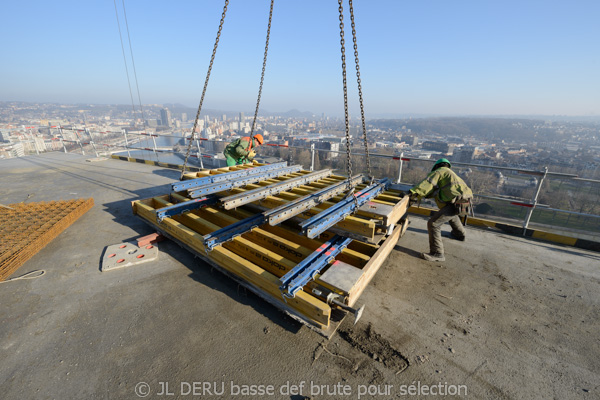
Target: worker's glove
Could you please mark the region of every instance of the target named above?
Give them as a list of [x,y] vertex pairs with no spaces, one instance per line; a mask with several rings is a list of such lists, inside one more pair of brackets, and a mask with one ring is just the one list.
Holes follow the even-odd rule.
[[409,207],[413,204],[417,202],[419,198],[419,197],[416,193],[408,192],[409,198]]
[[257,153],[253,150],[251,150],[248,155],[247,158],[247,159],[251,161],[255,158],[256,154]]

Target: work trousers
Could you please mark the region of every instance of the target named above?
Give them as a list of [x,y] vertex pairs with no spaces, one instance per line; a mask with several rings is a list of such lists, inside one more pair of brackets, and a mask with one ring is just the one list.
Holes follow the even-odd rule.
[[432,214],[427,224],[429,237],[430,251],[431,254],[444,254],[444,250],[442,241],[441,230],[443,224],[449,222],[452,228],[452,233],[457,237],[465,237],[466,232],[456,212],[456,208],[453,204],[449,204]]

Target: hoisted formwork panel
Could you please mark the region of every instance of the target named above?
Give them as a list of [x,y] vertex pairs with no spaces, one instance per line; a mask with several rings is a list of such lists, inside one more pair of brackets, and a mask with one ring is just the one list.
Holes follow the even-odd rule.
[[[174,240],[213,266],[289,314],[327,336],[334,332],[344,314],[339,307],[327,300],[332,294],[346,306],[354,306],[358,298],[403,233],[406,226],[405,220],[377,245],[354,240],[323,268],[298,292],[291,298],[283,298],[280,279],[336,234],[332,231],[326,231],[319,238],[310,239],[302,235],[292,222],[272,227],[267,223],[259,226],[215,247],[210,252],[205,245],[205,237],[215,232],[256,215],[255,205],[248,205],[230,210],[225,210],[214,204],[182,214],[166,217],[160,224],[156,219],[156,210],[171,206],[173,200],[178,201],[185,199],[181,194],[165,195],[133,202],[133,212],[166,236]],[[347,178],[333,176],[323,180],[315,181],[262,200],[269,201],[289,202],[286,197],[302,196],[307,192],[319,190]],[[275,180],[269,180],[235,190],[241,192],[271,185],[277,181],[281,182],[292,178],[282,177]],[[390,191],[381,195],[389,196],[383,201],[391,203],[391,196],[399,200],[394,205],[406,209],[406,202],[398,192]],[[370,220],[365,215],[356,219],[368,227],[378,221]],[[201,176],[220,172],[202,171]],[[344,196],[329,200],[334,204]],[[389,219],[385,221],[394,226],[399,219],[394,222]],[[340,276],[353,278],[342,282]],[[300,171],[296,176],[301,176],[309,171]],[[220,194],[216,196],[230,195],[233,191]],[[386,219],[380,216],[380,222]]]
[[[405,214],[408,203],[408,198],[403,198],[402,192],[397,190],[385,190],[363,206],[354,214],[337,223],[331,230],[338,232],[355,239],[372,243],[377,243],[384,237],[392,224],[396,222]],[[329,177],[276,194],[263,198],[248,205],[253,211],[260,212],[275,209],[292,203],[325,188],[348,181],[346,177],[331,174]],[[225,192],[215,194],[220,197],[226,199],[238,194],[251,193],[256,189],[264,188],[283,181],[312,173],[308,171],[299,171],[298,173],[292,174],[275,179],[270,179],[241,187],[233,188]],[[337,203],[346,196],[344,192],[332,198],[328,198],[294,216],[297,220],[310,218],[322,212]],[[224,173],[224,171],[214,170],[208,170],[195,173],[187,173],[183,179],[195,179],[208,176],[217,173]],[[355,182],[356,192],[366,188],[369,184]],[[286,218],[281,218],[276,221],[280,222]]]

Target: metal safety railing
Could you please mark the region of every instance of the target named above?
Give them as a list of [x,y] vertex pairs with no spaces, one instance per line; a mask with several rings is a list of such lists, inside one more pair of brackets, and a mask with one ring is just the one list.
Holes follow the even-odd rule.
[[[156,138],[162,137],[187,141],[192,138],[138,131],[129,131],[125,128],[118,131],[92,131],[87,128],[78,128],[63,126],[51,126],[58,132],[54,140],[60,140],[64,152],[68,152],[67,143],[71,144],[71,150],[78,149],[85,155],[84,146],[90,146],[97,158],[102,151],[97,150],[103,146],[108,153],[125,152],[131,158],[131,151],[145,151],[151,153],[160,161],[160,154],[167,153],[176,155],[182,153],[170,145],[171,149],[161,148],[157,145]],[[489,200],[495,202],[504,202],[511,206],[521,207],[526,210],[522,219],[522,224],[524,235],[527,230],[535,211],[567,214],[567,215],[600,220],[600,215],[586,213],[550,207],[549,205],[538,203],[543,184],[549,178],[565,179],[588,184],[600,184],[600,180],[579,177],[578,175],[549,171],[547,167],[540,171],[521,168],[470,163],[452,162],[453,166],[486,169],[494,171],[509,171],[536,177],[537,181],[531,199],[526,199],[510,196],[492,196],[481,193],[474,194],[477,198]],[[369,152],[370,157],[386,159],[398,162],[396,183],[401,183],[405,166],[408,162],[426,163],[434,163],[431,159],[408,157],[403,154],[384,154]],[[276,143],[264,143],[267,148],[285,148],[289,150],[308,150],[310,154],[310,161],[309,170],[314,172],[316,156],[319,152],[345,154],[345,151],[317,148],[314,142],[307,146],[298,146]],[[227,141],[197,137],[194,140],[197,153],[189,156],[198,159],[201,168],[204,168],[203,158],[216,158],[214,154],[202,150],[201,142],[229,143]],[[101,143],[96,140],[104,134],[109,134],[123,136],[123,143]],[[142,140],[152,139],[151,147],[146,146],[140,147]],[[353,151],[352,155],[356,157],[365,157],[365,153]],[[65,139],[65,132],[70,132],[73,140]]]

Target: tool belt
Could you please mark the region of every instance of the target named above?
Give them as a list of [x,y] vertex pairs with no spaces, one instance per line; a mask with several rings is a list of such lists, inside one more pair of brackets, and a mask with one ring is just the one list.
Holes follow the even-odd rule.
[[455,215],[457,215],[462,217],[467,216],[471,213],[472,213],[472,203],[470,198],[468,199],[457,198],[454,202],[455,211]]

